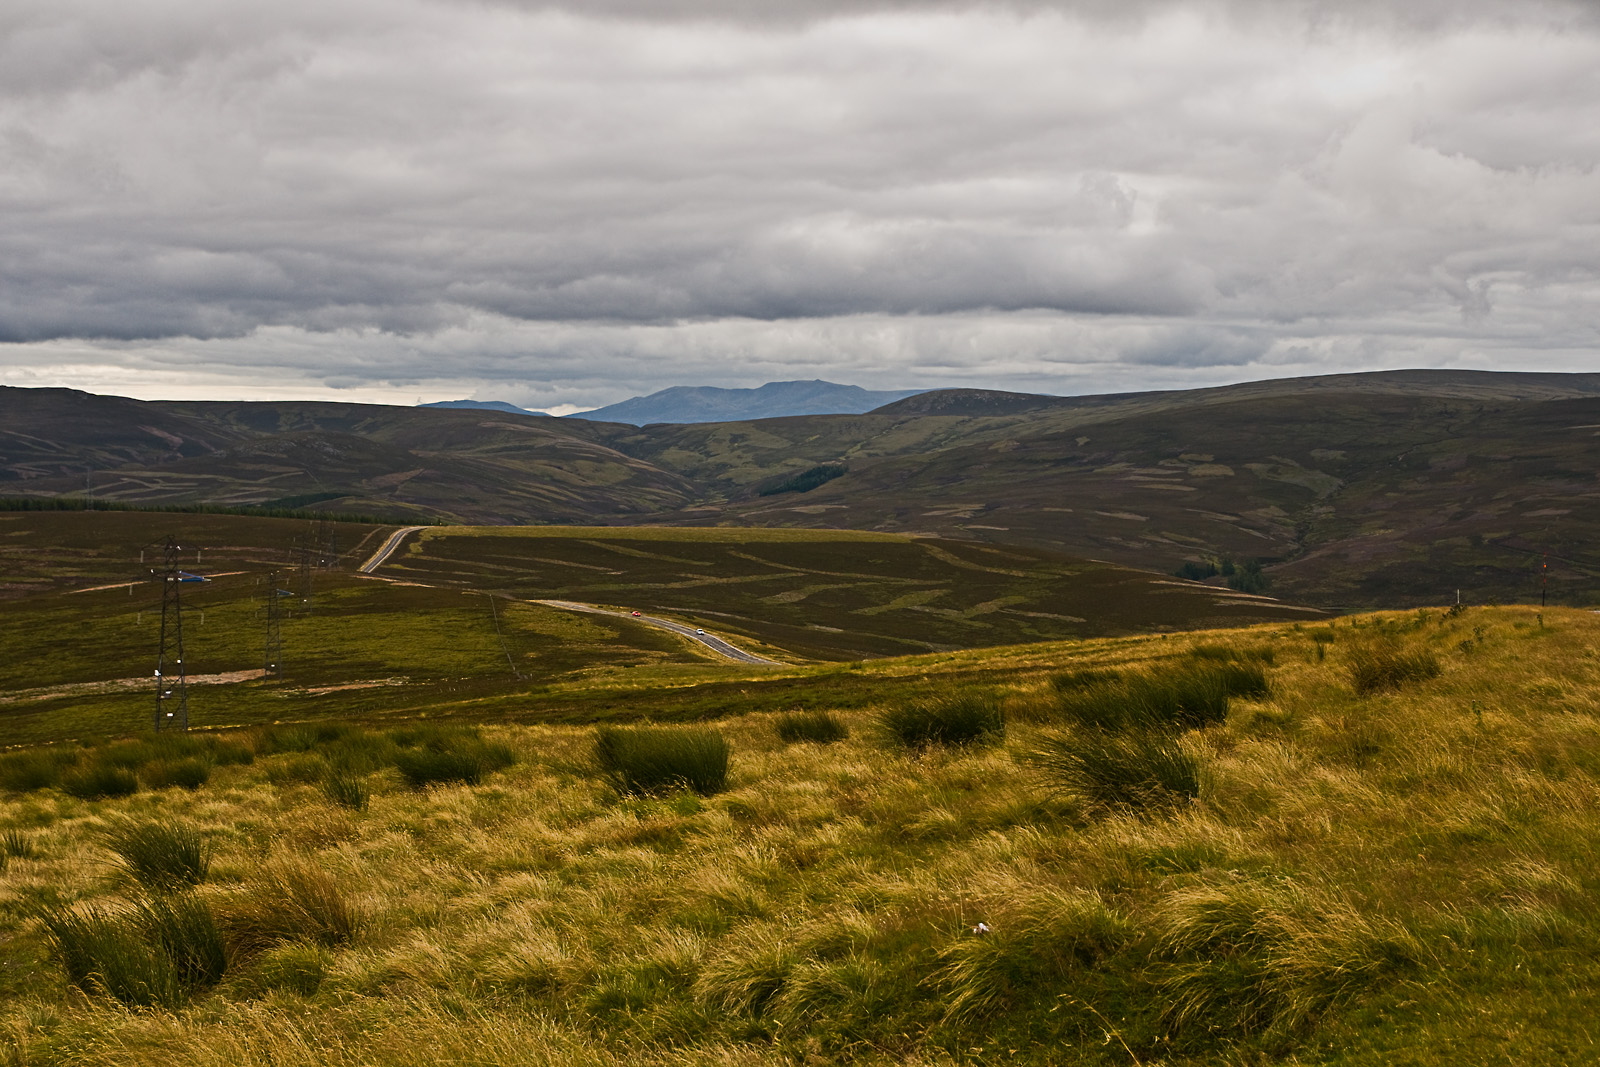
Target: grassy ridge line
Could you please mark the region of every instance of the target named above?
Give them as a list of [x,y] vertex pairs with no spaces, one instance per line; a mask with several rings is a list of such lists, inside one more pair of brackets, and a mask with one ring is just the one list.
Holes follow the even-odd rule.
[[[542,538],[602,538],[609,540],[675,541],[714,543],[777,542],[885,542],[904,543],[916,540],[925,535],[866,531],[815,529],[794,529],[775,527],[697,527],[648,525],[618,526],[517,525],[513,526],[487,526],[453,525],[447,528],[450,534],[483,537]],[[419,537],[426,539],[440,531],[426,529]]]
[[364,525],[392,525],[395,520],[363,514],[316,510],[301,507],[239,506],[204,504],[135,504],[121,501],[62,497],[0,497],[0,512],[74,512],[95,511],[200,515],[230,515],[294,519],[312,519]]
[[[732,747],[727,788],[713,796],[619,797],[590,763],[595,731],[561,724],[485,728],[519,760],[478,785],[412,789],[392,770],[371,771],[366,810],[335,806],[315,782],[348,747],[265,748],[252,765],[218,767],[204,788],[90,803],[44,793],[0,807],[0,822],[23,829],[31,855],[11,857],[2,890],[16,899],[71,893],[86,907],[121,907],[131,890],[111,879],[96,836],[110,815],[193,827],[216,847],[199,896],[224,922],[264,923],[285,862],[323,873],[319,899],[360,905],[340,939],[294,939],[234,960],[214,991],[183,1012],[133,1011],[69,990],[21,909],[0,909],[0,1037],[16,1062],[367,1067],[435,1062],[663,1065],[1129,1063],[1461,1064],[1496,1056],[1528,1064],[1587,1062],[1600,992],[1594,841],[1600,838],[1600,619],[1581,612],[1504,610],[1372,616],[1320,626],[1089,642],[990,654],[1011,719],[1003,742],[911,756],[878,740],[876,707],[835,712],[850,734],[828,746],[782,743],[771,715],[732,716],[717,727]],[[1024,758],[1037,742],[1063,730],[1051,717],[1054,674],[1115,666],[1161,670],[1229,650],[1272,654],[1272,696],[1235,705],[1224,720],[1177,738],[1204,767],[1196,802],[1144,814],[1093,811],[1047,788]],[[1379,644],[1439,658],[1442,674],[1366,697],[1352,688],[1351,652]],[[940,658],[977,667],[983,651]]]

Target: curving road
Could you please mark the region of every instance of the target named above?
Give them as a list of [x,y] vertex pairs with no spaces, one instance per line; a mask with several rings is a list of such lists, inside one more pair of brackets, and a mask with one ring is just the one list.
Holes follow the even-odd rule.
[[677,633],[696,641],[725,658],[744,663],[758,665],[785,666],[777,661],[749,653],[712,634],[697,632],[696,628],[662,618],[602,608],[582,603],[559,600],[535,600],[530,602],[561,609],[612,616],[633,621],[641,622]]
[[428,528],[423,526],[411,526],[398,529],[389,536],[372,556],[365,561],[358,569],[359,573],[372,573],[387,560],[392,553],[397,550],[405,538],[409,534]]

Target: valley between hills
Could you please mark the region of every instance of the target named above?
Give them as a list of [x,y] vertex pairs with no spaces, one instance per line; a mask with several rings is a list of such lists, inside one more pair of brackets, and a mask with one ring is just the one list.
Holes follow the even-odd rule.
[[[1600,377],[1412,372],[1089,399],[944,390],[861,414],[642,428],[479,411],[324,404],[149,403],[49,390],[0,389],[0,1059],[20,1065],[624,1065],[628,1067],[1293,1063],[1451,1067],[1491,1049],[1512,1063],[1563,1064],[1594,1060],[1600,885],[1600,622],[1594,545]],[[1265,593],[1171,573],[1221,563],[1259,565]],[[183,601],[182,674],[154,656]],[[184,697],[188,728],[172,729],[157,693]],[[733,659],[696,640],[700,629],[752,657]]]
[[1600,594],[1600,375],[1409,371],[1293,379],[1183,392],[1064,398],[955,389],[919,394],[869,413],[642,427],[477,411],[318,403],[143,402],[55,390],[0,389],[0,494],[31,499],[81,497],[148,506],[209,504],[367,514],[398,521],[468,524],[751,526],[911,533],[1032,547],[1159,572],[1225,558],[1260,561],[1275,596],[1336,611],[1444,602],[1459,590],[1471,602],[1537,599],[1545,581],[1562,603],[1586,603]]

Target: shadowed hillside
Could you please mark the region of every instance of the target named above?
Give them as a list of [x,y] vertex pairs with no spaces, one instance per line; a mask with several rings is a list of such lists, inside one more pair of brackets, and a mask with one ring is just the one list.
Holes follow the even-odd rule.
[[315,495],[326,510],[463,522],[794,526],[904,532],[1029,545],[1165,572],[1181,567],[1259,560],[1271,589],[1292,599],[1340,608],[1442,601],[1537,598],[1548,552],[1550,590],[1563,603],[1586,603],[1600,595],[1600,510],[1595,473],[1600,459],[1600,376],[1412,371],[1261,382],[1196,391],[1061,398],[958,389],[921,394],[869,413],[646,427],[466,411],[335,404],[148,403],[55,390],[0,390],[0,495],[81,495],[87,479],[97,496],[133,502],[268,504]]

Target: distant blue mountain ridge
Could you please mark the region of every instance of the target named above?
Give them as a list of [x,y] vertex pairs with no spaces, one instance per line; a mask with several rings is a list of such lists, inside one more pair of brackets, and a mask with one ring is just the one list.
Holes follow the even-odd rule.
[[426,408],[479,409],[524,415],[547,416],[547,413],[529,410],[501,401],[480,401],[463,399],[462,400],[433,402],[417,405]]
[[877,391],[819,380],[771,382],[756,388],[734,388],[677,386],[589,411],[574,413],[567,418],[646,425],[664,423],[705,423],[820,414],[859,414],[927,390]]
[[[756,388],[735,388],[678,386],[592,410],[574,413],[565,417],[592,421],[615,422],[637,425],[705,423],[820,414],[860,414],[929,390],[876,391],[819,380],[771,382]],[[422,407],[485,409],[517,414],[543,415],[500,401],[463,400],[428,403]]]

